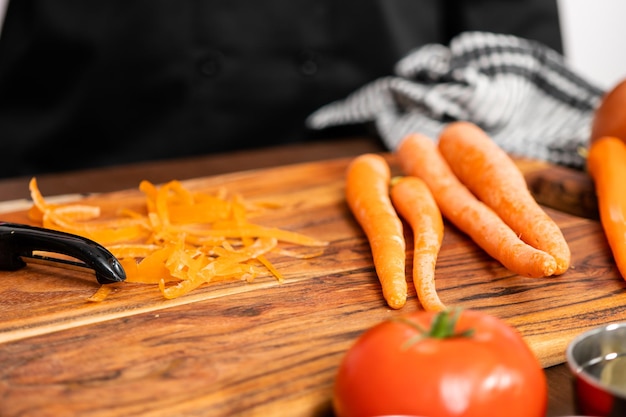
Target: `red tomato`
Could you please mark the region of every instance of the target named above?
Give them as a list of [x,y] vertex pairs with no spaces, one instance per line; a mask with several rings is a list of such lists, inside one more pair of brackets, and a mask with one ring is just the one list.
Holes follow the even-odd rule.
[[[339,367],[335,383],[333,405],[337,417],[404,415],[439,417],[453,416],[478,417],[504,416],[511,417],[544,417],[547,409],[547,382],[541,365],[521,336],[516,330],[498,318],[474,310],[462,310],[455,325],[455,312],[437,316],[439,323],[443,320],[450,324],[447,329],[456,336],[437,338],[427,335],[437,313],[420,311],[378,324],[364,333],[348,351]],[[460,335],[466,331],[474,332],[469,335]]]

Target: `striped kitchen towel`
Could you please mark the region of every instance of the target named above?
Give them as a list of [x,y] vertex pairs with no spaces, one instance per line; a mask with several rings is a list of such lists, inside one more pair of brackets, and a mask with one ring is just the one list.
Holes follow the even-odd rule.
[[412,132],[420,132],[435,140],[446,123],[457,120],[471,121],[484,129],[504,150],[513,155],[538,159],[576,168],[584,168],[584,158],[579,151],[588,144],[593,112],[605,92],[568,68],[563,56],[543,44],[514,36],[482,32],[464,32],[453,39],[448,46],[437,44],[428,44],[407,55],[396,64],[395,74],[378,79],[362,87],[345,98],[325,105],[307,118],[307,126],[313,129],[352,124],[373,123],[384,144],[393,151],[405,135]]

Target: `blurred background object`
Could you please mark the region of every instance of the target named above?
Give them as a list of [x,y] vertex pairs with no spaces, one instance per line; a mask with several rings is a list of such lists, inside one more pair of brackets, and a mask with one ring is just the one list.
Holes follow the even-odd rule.
[[609,89],[620,80],[626,76],[626,52],[623,43],[626,38],[626,26],[623,22],[626,11],[626,0],[558,0],[558,6],[562,37],[563,52],[569,65],[583,76],[603,89]]

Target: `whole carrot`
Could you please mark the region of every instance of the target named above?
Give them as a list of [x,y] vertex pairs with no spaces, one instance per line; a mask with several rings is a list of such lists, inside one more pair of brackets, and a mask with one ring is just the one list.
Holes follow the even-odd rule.
[[389,165],[382,156],[375,154],[364,154],[355,158],[350,164],[347,170],[345,195],[348,204],[354,216],[364,231],[370,244],[374,265],[382,288],[383,296],[391,308],[398,309],[404,306],[407,296],[407,287],[405,267],[406,247],[403,232],[403,225],[392,204],[389,195],[390,171]]
[[540,277],[553,275],[556,269],[556,261],[552,256],[525,243],[498,216],[495,212],[475,197],[456,177],[431,138],[418,134],[411,134],[404,138],[396,150],[399,162],[404,173],[422,178],[431,191],[443,215],[459,229],[465,233],[490,255],[511,271],[529,277]]
[[445,127],[439,137],[439,150],[459,180],[476,196],[495,211],[502,220],[517,233],[524,242],[553,256],[558,264],[555,274],[562,274],[570,267],[571,255],[569,246],[556,222],[542,209],[530,192],[524,176],[510,156],[491,139],[480,127],[468,122],[454,122]]
[[441,301],[436,291],[435,276],[436,263],[442,243],[444,232],[444,227],[441,213],[429,189],[421,179],[413,176],[392,178],[390,194],[392,202],[398,213],[405,219],[412,229],[414,243],[412,276],[418,297],[424,309],[428,311],[440,311],[447,308]]
[[596,192],[601,223],[618,269],[623,278],[626,279],[626,193],[623,186],[623,182],[626,177],[626,144],[616,137],[606,136],[594,140],[589,147],[587,158],[587,169],[594,182]]

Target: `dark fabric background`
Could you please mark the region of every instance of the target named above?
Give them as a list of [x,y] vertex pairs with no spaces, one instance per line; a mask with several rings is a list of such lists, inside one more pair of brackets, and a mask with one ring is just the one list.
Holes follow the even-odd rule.
[[[561,45],[556,2],[544,0],[431,0],[273,0],[255,1],[233,0],[214,1],[198,0],[13,0],[9,3],[0,43],[0,177],[10,177],[273,145],[320,138],[321,133],[305,129],[304,120],[310,113],[327,103],[339,99],[370,81],[392,72],[393,66],[404,54],[425,43],[445,43],[458,32],[472,29],[510,33],[541,41],[560,51]],[[322,134],[328,136],[370,133],[344,128]]]

